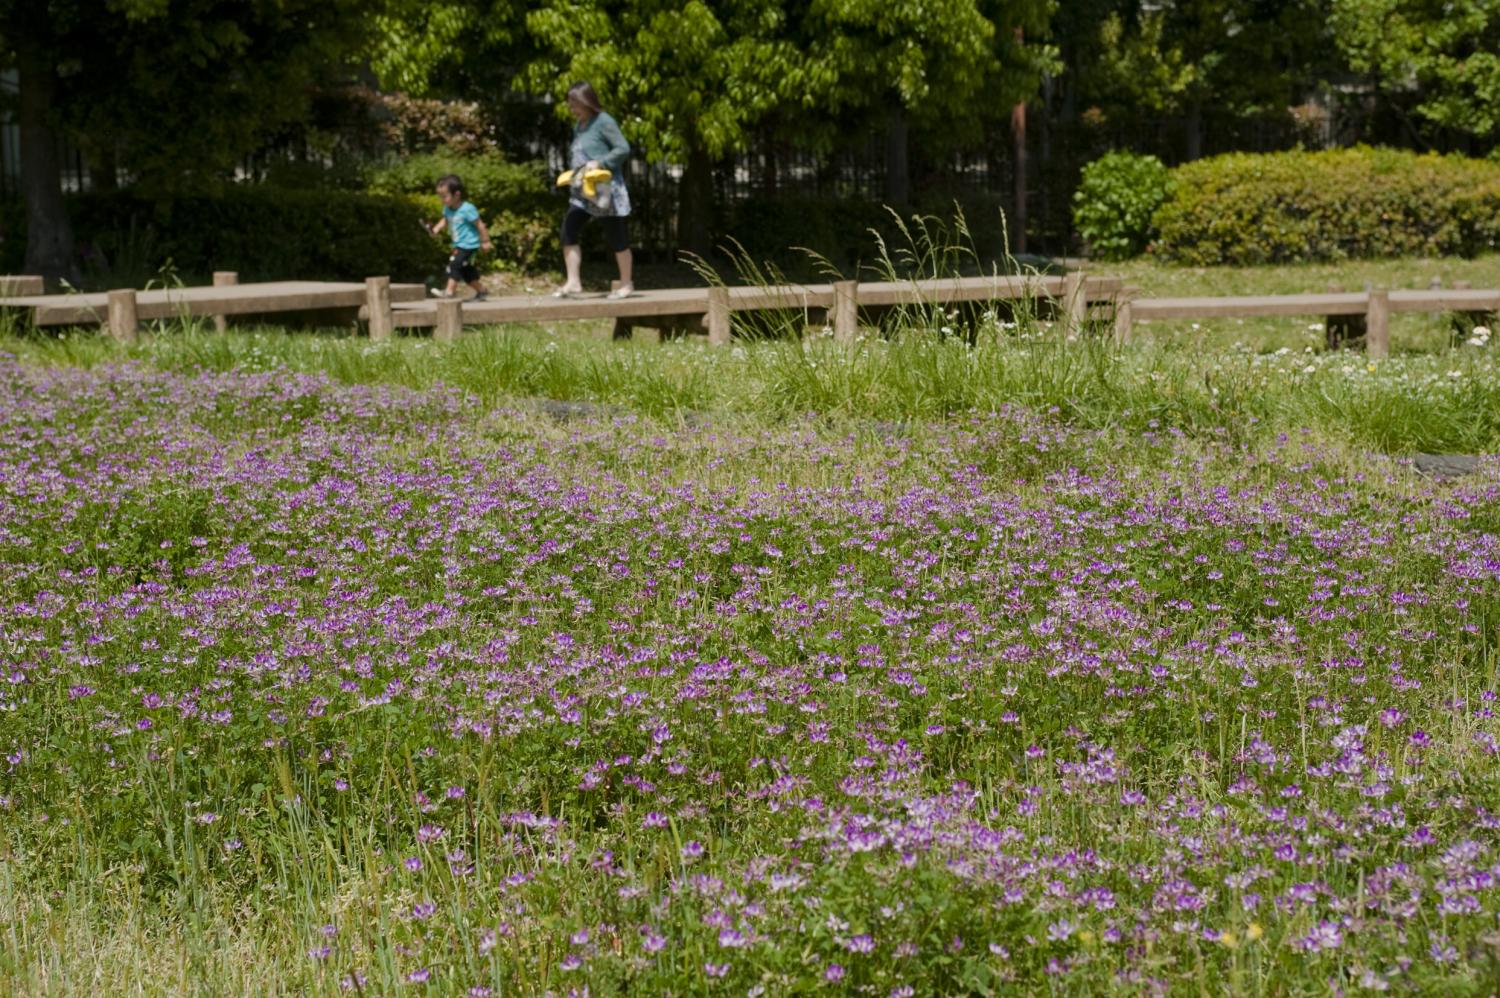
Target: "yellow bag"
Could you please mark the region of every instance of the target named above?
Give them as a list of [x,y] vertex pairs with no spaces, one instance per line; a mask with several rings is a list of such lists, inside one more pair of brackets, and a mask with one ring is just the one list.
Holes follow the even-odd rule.
[[[583,193],[586,198],[592,199],[596,197],[598,184],[612,180],[612,174],[610,170],[600,168],[584,171],[581,184]],[[557,187],[568,187],[573,185],[575,178],[575,171],[569,170],[559,175],[556,182]]]

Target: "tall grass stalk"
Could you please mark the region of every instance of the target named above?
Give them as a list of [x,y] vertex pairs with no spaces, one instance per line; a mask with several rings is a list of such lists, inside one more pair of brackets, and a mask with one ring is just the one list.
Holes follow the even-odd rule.
[[650,345],[558,336],[539,329],[479,329],[448,346],[417,338],[378,344],[348,336],[292,334],[267,328],[218,334],[190,328],[148,335],[135,345],[122,345],[96,334],[0,338],[0,349],[33,363],[85,367],[131,361],[173,371],[281,370],[324,373],[339,382],[455,387],[496,406],[531,397],[593,403],[659,416],[718,413],[768,422],[806,415],[858,420],[935,420],[1016,403],[1055,413],[1076,425],[1230,434],[1241,437],[1309,430],[1323,437],[1387,452],[1480,452],[1500,448],[1500,372],[1492,350],[1460,349],[1371,363],[1359,355],[1232,352],[1207,354],[1165,344],[1120,348],[1105,340],[1085,337],[1071,342],[1034,323],[1029,332],[993,315],[981,321],[969,341],[959,337],[868,337],[848,348],[824,338],[758,340],[719,350],[697,340]]

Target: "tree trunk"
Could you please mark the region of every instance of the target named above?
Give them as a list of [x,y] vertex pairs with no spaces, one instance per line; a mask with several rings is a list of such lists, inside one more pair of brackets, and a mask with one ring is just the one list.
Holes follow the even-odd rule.
[[1014,172],[1013,213],[1009,221],[1009,252],[1022,255],[1028,251],[1026,238],[1028,197],[1026,119],[1026,106],[1023,102],[1015,105],[1012,110],[1013,168]]
[[[1023,254],[1027,252],[1026,230],[1028,223],[1027,211],[1028,203],[1026,104],[1022,101],[1013,106],[1011,120],[1013,150],[1014,188],[1013,215],[1008,225],[1009,245],[1006,250],[1007,254]],[[1014,30],[1014,38],[1018,47],[1024,44],[1024,28],[1018,25]]]
[[[1041,112],[1039,124],[1039,171],[1044,180],[1049,176],[1052,159],[1052,121],[1057,117],[1056,110],[1057,103],[1053,78],[1048,74],[1042,79],[1040,101]],[[1075,121],[1072,112],[1072,107],[1067,107],[1063,119],[1071,124]]]
[[27,39],[21,39],[15,49],[18,70],[21,189],[26,211],[27,239],[24,271],[54,280],[76,278],[73,234],[63,203],[57,141],[51,122],[56,90],[55,66],[49,52]]
[[885,165],[885,193],[887,202],[892,206],[903,207],[910,203],[909,129],[902,109],[898,107],[890,115],[886,134]]
[[690,151],[679,185],[677,239],[680,250],[706,257],[712,252],[712,222],[714,201],[713,178],[713,162],[705,150],[695,147]]

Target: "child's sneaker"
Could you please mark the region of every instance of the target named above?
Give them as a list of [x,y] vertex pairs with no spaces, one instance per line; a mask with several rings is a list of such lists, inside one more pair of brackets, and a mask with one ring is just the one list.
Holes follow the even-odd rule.
[[434,298],[443,299],[449,299],[453,297],[452,293],[444,289],[433,288],[429,291]]
[[481,290],[476,292],[472,299],[474,302],[482,302],[488,300],[488,292]]

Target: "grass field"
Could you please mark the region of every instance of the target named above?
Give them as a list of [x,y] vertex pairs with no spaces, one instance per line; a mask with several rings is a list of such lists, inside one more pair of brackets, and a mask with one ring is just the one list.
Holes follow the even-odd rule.
[[[993,322],[971,344],[912,326],[890,343],[609,344],[587,330],[480,331],[453,345],[169,326],[128,349],[90,335],[0,339],[0,992],[23,994],[1241,994],[1490,993],[1500,968],[1500,718],[1500,377],[1491,347],[1433,345],[1371,366],[1362,355],[1164,337],[1126,349]],[[1486,454],[1472,476],[1435,482],[1409,467],[1415,450]],[[596,408],[558,420],[531,396],[590,401]]]
[[1052,413],[1072,425],[1095,429],[1170,430],[1244,440],[1304,430],[1355,446],[1390,453],[1500,450],[1500,374],[1494,347],[1451,346],[1445,331],[1441,343],[1374,363],[1359,352],[1253,345],[1248,340],[1217,346],[1181,335],[1150,338],[1123,350],[1098,337],[1072,341],[1037,322],[1010,329],[995,319],[982,323],[972,343],[941,333],[938,316],[930,329],[911,329],[889,341],[873,335],[849,351],[817,333],[802,342],[759,342],[720,351],[698,337],[660,344],[610,341],[589,328],[473,330],[452,346],[412,337],[377,344],[347,335],[290,335],[279,329],[240,331],[224,337],[197,326],[171,328],[126,348],[90,332],[57,338],[0,338],[0,350],[27,364],[94,366],[133,360],[168,371],[285,371],[325,374],[342,383],[454,388],[493,406],[525,396],[591,402],[678,421],[716,413],[772,426],[809,415],[836,422],[938,420],[1015,403]]

